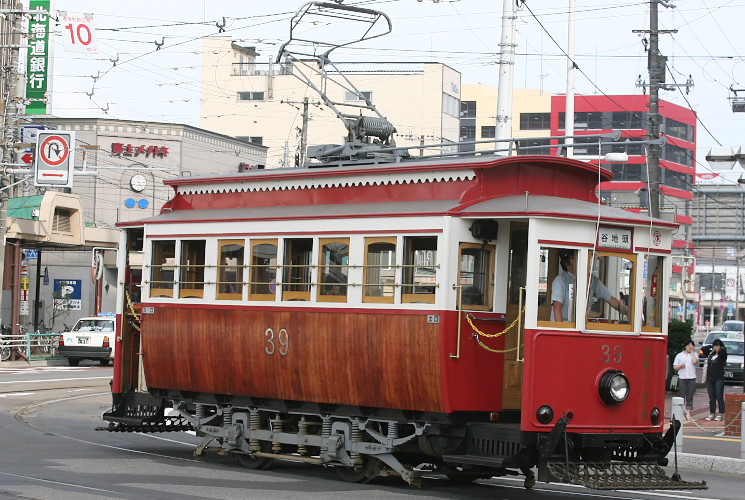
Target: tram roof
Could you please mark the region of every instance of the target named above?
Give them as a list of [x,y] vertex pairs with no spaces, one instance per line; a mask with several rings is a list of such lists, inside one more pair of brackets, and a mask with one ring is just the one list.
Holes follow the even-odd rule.
[[[229,222],[260,220],[296,220],[362,218],[376,217],[449,216],[476,218],[508,218],[541,217],[580,220],[596,220],[600,216],[600,221],[642,225],[651,223],[648,217],[621,209],[577,200],[558,197],[536,195],[532,196],[508,196],[492,199],[466,206],[458,200],[432,200],[418,201],[288,206],[185,210],[168,212],[138,221],[120,223],[121,228],[151,224]],[[677,224],[656,218],[653,225],[674,228]]]

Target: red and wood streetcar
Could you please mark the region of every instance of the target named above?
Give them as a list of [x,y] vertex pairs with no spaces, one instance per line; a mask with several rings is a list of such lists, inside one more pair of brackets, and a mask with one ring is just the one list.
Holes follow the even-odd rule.
[[[664,433],[667,313],[672,234],[678,225],[600,204],[596,186],[613,175],[600,166],[558,156],[496,156],[492,154],[414,158],[392,144],[392,127],[380,127],[380,120],[345,116],[350,136],[346,145],[315,148],[308,167],[249,171],[233,175],[167,180],[175,194],[156,217],[121,224],[118,325],[112,409],[103,416],[113,431],[196,430],[203,439],[195,453],[218,450],[250,468],[265,469],[277,458],[332,466],[345,481],[368,481],[380,475],[397,474],[412,485],[424,474],[440,473],[458,481],[522,473],[528,488],[537,480],[569,482],[596,488],[697,488],[705,485],[667,477],[664,470],[677,426]],[[569,290],[562,322],[551,316],[562,266],[573,256],[574,274],[561,273]]]

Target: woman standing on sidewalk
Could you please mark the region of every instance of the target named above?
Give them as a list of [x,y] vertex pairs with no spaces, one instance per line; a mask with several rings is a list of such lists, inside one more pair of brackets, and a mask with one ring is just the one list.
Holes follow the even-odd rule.
[[[712,343],[713,347],[704,367],[704,371],[709,399],[710,415],[705,419],[708,421],[715,420],[720,421],[725,412],[724,389],[724,369],[727,358],[727,352],[721,339],[716,339]],[[716,414],[717,404],[719,409],[719,414]]]
[[696,367],[699,363],[699,359],[697,355],[694,340],[688,339],[684,347],[684,350],[676,355],[673,364],[673,369],[678,373],[678,379],[679,395],[685,399],[685,419],[690,420],[690,413],[693,408],[693,401],[696,383]]

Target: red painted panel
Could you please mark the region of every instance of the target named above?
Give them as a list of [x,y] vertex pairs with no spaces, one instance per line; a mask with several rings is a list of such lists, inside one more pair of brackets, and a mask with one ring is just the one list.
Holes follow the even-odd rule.
[[[664,384],[666,373],[666,338],[662,336],[634,336],[531,330],[526,333],[526,345],[523,390],[523,414],[522,429],[530,431],[547,431],[563,414],[571,412],[574,416],[569,425],[569,430],[576,432],[617,432],[662,431],[663,418],[658,426],[651,426],[650,413],[656,406],[663,414],[665,402]],[[629,397],[619,405],[611,406],[603,403],[597,393],[601,375],[610,369],[622,370],[629,379],[631,387]],[[543,405],[551,405],[555,414],[555,420],[547,425],[540,424],[535,417],[537,409]]]

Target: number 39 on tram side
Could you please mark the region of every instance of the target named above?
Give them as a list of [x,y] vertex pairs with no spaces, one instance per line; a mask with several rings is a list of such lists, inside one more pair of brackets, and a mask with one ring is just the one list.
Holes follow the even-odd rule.
[[552,156],[481,157],[355,164],[339,162],[327,167],[248,171],[238,175],[168,180],[175,193],[157,217],[121,224],[119,324],[111,411],[105,414],[110,430],[155,432],[193,428],[204,438],[195,453],[219,450],[249,468],[266,469],[278,458],[332,466],[344,480],[361,482],[394,473],[415,485],[423,474],[442,474],[459,481],[522,473],[529,488],[537,480],[575,483],[595,488],[691,488],[697,485],[666,477],[664,470],[677,427],[664,428],[667,308],[672,234],[677,225],[597,203],[597,183],[613,177],[606,169],[576,160]]

